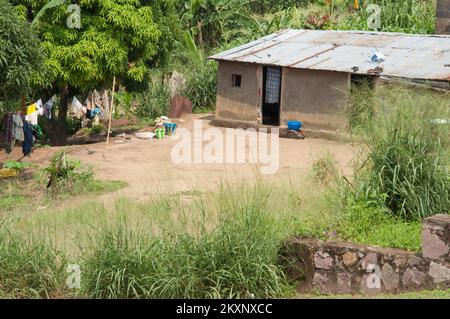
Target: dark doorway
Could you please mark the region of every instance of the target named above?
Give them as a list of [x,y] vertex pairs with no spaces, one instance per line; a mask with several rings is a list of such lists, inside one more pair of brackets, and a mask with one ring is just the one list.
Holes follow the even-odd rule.
[[263,97],[262,110],[263,124],[267,125],[280,126],[280,111],[281,89],[282,69],[275,67],[266,67],[266,65],[263,69]]

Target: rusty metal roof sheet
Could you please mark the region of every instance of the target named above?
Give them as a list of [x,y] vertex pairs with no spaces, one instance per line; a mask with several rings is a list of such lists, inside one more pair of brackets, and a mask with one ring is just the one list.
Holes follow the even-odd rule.
[[[377,66],[382,69],[381,75],[418,79],[450,81],[450,36],[442,35],[415,35],[392,33],[358,31],[306,30],[297,30],[287,29],[267,36],[252,42],[212,56],[209,58],[220,61],[228,61],[252,63],[267,65],[289,67],[303,69],[326,70],[362,74],[371,74]],[[385,56],[385,61],[378,63],[370,61],[370,57],[376,50]]]

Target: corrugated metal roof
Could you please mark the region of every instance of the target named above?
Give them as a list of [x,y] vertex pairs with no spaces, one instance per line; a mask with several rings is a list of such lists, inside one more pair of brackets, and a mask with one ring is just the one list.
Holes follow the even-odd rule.
[[[382,75],[409,78],[450,81],[450,36],[424,35],[416,35],[393,33],[355,31],[309,30],[294,30],[290,29],[280,31],[257,40],[210,57],[215,60],[254,63],[268,65],[289,67],[303,69],[326,70],[362,74],[370,74],[377,66],[383,69]],[[371,62],[370,57],[374,51],[379,51],[386,57],[385,61],[380,63]]]

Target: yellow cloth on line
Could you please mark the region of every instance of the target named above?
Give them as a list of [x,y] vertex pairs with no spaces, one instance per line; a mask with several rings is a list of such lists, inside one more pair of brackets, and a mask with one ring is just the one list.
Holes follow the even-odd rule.
[[32,104],[27,107],[27,111],[26,115],[29,115],[36,112],[37,111],[37,107],[36,103],[34,103]]

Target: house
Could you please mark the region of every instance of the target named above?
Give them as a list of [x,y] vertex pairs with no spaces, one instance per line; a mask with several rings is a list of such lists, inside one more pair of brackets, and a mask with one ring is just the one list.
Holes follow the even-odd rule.
[[[280,31],[257,40],[210,57],[218,62],[217,85],[216,120],[231,126],[285,126],[288,120],[301,120],[308,129],[321,129],[336,130],[345,125],[344,113],[348,94],[352,86],[365,79],[373,82],[374,87],[386,80],[398,80],[430,84],[445,89],[450,89],[450,35],[414,35],[394,33],[351,31],[294,30],[290,29]],[[376,52],[382,58],[375,61],[370,60]]]

